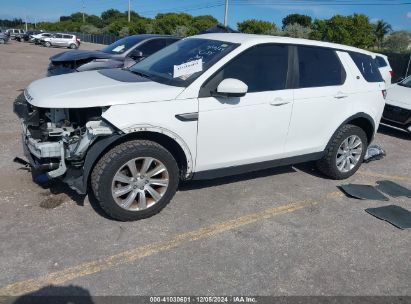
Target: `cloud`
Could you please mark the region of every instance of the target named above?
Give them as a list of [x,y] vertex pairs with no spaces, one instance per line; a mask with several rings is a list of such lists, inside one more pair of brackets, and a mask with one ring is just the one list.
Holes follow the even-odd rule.
[[406,17],[411,19],[411,12],[407,12]]

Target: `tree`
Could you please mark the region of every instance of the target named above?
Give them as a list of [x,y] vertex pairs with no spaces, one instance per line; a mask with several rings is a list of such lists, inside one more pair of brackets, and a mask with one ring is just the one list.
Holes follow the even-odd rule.
[[407,32],[403,31],[397,31],[399,32],[394,32],[387,37],[383,44],[384,47],[392,51],[397,52],[406,52],[410,44],[410,36]]
[[312,19],[310,16],[298,14],[291,14],[282,19],[282,30],[283,28],[284,30],[287,25],[298,24],[304,27],[310,27],[312,23]]
[[95,26],[91,24],[85,24],[80,26],[80,32],[84,33],[93,34],[100,34],[101,32],[101,30]]
[[293,24],[289,24],[286,26],[285,27],[282,34],[285,36],[289,37],[298,38],[303,38],[307,39],[309,38],[312,31],[311,28],[302,26],[302,25],[295,23]]
[[219,21],[212,16],[208,15],[203,15],[205,16],[197,16],[192,19],[191,28],[188,33],[191,35],[199,34],[198,33],[217,25]]
[[154,29],[156,33],[161,34],[172,34],[173,31],[179,26],[183,26],[190,27],[193,18],[191,15],[184,13],[166,13],[164,14],[159,14],[155,17],[154,24]]
[[373,27],[367,16],[360,14],[355,14],[351,16],[334,15],[331,19],[325,20],[315,20],[312,27],[313,31],[310,36],[313,39],[323,40],[338,43],[355,46],[361,48],[367,48],[373,46],[374,40]]
[[104,22],[104,24],[109,25],[110,23],[118,21],[123,19],[127,21],[127,16],[119,11],[119,10],[114,9],[110,9],[103,12],[102,11],[101,18]]
[[267,21],[258,20],[254,19],[249,19],[242,22],[240,22],[237,24],[239,32],[254,34],[261,34],[272,35],[276,33],[277,33],[277,28],[275,24]]
[[392,31],[392,29],[391,25],[387,23],[382,20],[378,20],[374,27],[374,32],[376,39],[377,43],[377,47],[380,49],[382,46],[382,44],[386,35]]

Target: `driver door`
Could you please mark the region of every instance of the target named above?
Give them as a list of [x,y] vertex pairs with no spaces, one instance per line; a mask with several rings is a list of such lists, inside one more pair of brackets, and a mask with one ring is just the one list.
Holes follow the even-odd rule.
[[[291,116],[293,99],[293,90],[288,88],[291,81],[288,71],[289,61],[289,49],[287,45],[264,44],[250,48],[237,56],[227,64],[204,84],[200,92],[199,101],[199,110],[196,169],[197,172],[267,161],[281,158],[283,152]],[[212,96],[221,81],[228,78],[232,78],[243,81],[248,87],[248,93],[242,97],[216,97]]]

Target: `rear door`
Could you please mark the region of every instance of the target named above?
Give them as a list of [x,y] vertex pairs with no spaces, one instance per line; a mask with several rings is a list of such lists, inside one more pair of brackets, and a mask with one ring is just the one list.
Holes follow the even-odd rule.
[[296,65],[297,74],[295,86],[293,111],[285,151],[290,156],[303,155],[322,151],[330,138],[330,131],[337,125],[349,116],[351,97],[351,91],[346,72],[341,61],[340,52],[333,49],[302,45],[296,47],[298,55]]

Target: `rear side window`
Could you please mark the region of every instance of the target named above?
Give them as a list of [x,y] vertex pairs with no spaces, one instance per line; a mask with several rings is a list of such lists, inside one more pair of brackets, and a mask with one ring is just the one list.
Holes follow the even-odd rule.
[[63,38],[70,39],[74,38],[73,37],[72,35],[63,35]]
[[349,54],[357,66],[365,80],[369,82],[383,82],[383,80],[377,65],[376,60],[374,60],[371,56],[364,54],[352,52],[349,53]]
[[344,69],[335,51],[331,49],[322,48],[306,46],[298,46],[299,74],[299,88],[303,88],[320,87],[341,85],[345,82],[346,74]]
[[383,67],[387,67],[388,65],[386,61],[383,57],[378,56],[377,55],[376,60],[378,67],[382,68]]

